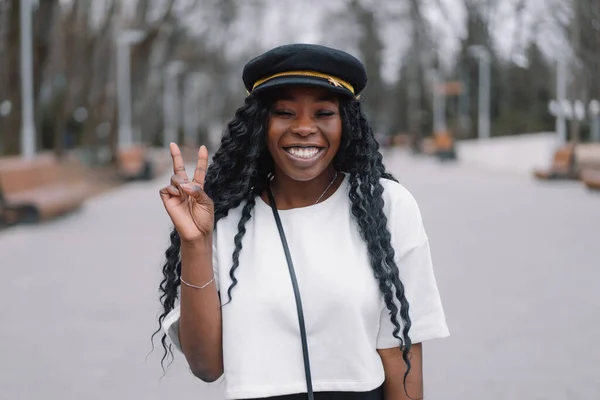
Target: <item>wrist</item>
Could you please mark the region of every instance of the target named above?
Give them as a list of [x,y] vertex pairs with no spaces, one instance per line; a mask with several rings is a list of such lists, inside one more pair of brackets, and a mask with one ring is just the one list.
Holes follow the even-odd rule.
[[210,234],[202,236],[192,240],[181,240],[181,250],[200,250],[206,248],[212,249],[212,244],[213,238],[212,231]]

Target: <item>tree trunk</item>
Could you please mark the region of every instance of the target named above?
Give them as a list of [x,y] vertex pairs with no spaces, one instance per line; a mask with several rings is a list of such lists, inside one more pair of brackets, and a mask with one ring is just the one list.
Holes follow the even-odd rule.
[[64,133],[66,128],[67,120],[66,115],[70,109],[70,102],[68,96],[68,87],[63,93],[59,101],[59,105],[57,109],[56,115],[54,117],[53,132],[54,130],[53,143],[53,147],[55,156],[59,159],[63,158],[64,152]]
[[33,62],[33,77],[35,105],[35,111],[36,141],[38,149],[41,148],[43,140],[42,117],[39,106],[39,96],[43,83],[44,75],[50,54],[52,43],[52,36],[51,34],[54,24],[55,15],[60,14],[60,5],[58,0],[45,0],[40,2],[37,10],[33,15],[33,27],[34,31],[33,35],[34,39],[33,48],[34,53]]
[[20,63],[20,5],[18,0],[12,0],[10,8],[10,25],[7,43],[8,65],[7,98],[12,104],[12,108],[9,115],[0,119],[2,123],[0,130],[3,152],[5,154],[18,154],[20,150],[21,107]]
[[[573,5],[573,21],[572,19],[570,38],[571,44],[575,58],[572,62],[573,83],[572,86],[572,105],[577,100],[582,98],[581,72],[579,64],[581,59],[581,55],[580,51],[581,47],[581,5],[579,1],[575,1]],[[573,143],[577,144],[580,140],[580,134],[581,124],[574,112],[574,113],[570,126],[570,138]]]

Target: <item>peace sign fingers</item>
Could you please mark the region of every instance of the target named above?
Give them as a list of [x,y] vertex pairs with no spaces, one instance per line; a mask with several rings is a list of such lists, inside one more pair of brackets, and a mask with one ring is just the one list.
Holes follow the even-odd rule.
[[187,181],[188,177],[186,172],[182,155],[178,145],[172,142],[170,145],[170,150],[173,162],[173,168],[174,174],[181,177]]
[[206,173],[208,165],[208,152],[206,147],[203,144],[198,151],[198,158],[196,166],[194,173],[194,177],[193,180],[199,184],[203,189],[204,187]]

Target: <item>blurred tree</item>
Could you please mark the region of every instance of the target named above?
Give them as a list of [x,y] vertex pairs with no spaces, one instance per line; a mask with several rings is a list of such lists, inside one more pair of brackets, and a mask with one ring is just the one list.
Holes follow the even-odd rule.
[[[569,96],[572,101],[581,100],[587,105],[590,99],[600,95],[600,77],[598,73],[600,69],[600,3],[596,0],[572,0],[572,12],[571,19],[566,29],[575,58],[571,66],[573,80],[569,92]],[[571,141],[579,142],[581,135],[581,122],[586,123],[587,119],[582,122],[575,118],[571,121],[570,131]]]
[[[2,142],[2,149],[5,154],[17,154],[20,150],[21,102],[20,46],[21,42],[20,31],[20,13],[21,9],[19,0],[4,0],[0,5],[0,17],[2,24],[2,50],[6,57],[0,57],[5,61],[0,64],[0,74],[3,78],[3,89],[0,89],[0,102],[7,100],[11,102],[11,110],[8,115],[0,118],[0,142]],[[37,100],[39,96],[43,74],[50,52],[51,44],[49,40],[54,18],[59,8],[59,0],[46,0],[39,3],[34,15],[33,28],[33,63],[34,95]],[[41,129],[40,119],[37,117],[38,143],[41,143]],[[35,112],[39,114],[38,101],[34,105]]]
[[[566,62],[569,72],[567,80],[568,84],[567,97],[570,101],[581,100],[587,105],[591,98],[600,98],[600,76],[598,72],[600,68],[600,3],[596,0],[568,0],[555,2],[552,15],[552,21],[562,32],[570,48],[566,53],[557,55]],[[581,130],[587,123],[587,119],[581,122],[576,119],[571,119],[569,128],[570,140],[576,142],[580,141]]]
[[[496,135],[553,129],[553,122],[546,109],[554,88],[553,61],[547,60],[537,43],[535,33],[528,38],[526,25],[531,26],[531,13],[525,0],[514,0],[511,13],[516,24],[509,49],[498,47],[497,28],[503,24],[506,14],[500,14],[501,4],[490,0],[463,0],[464,21],[451,29],[460,47],[455,54],[442,47],[444,30],[431,12],[435,6],[446,16],[450,4],[444,0],[407,0],[403,2],[362,0],[340,0],[333,2],[307,1],[288,6],[285,2],[217,0],[44,0],[35,12],[34,73],[39,138],[46,148],[54,148],[58,156],[64,153],[64,135],[68,127],[77,131],[77,146],[92,147],[98,144],[98,128],[108,133],[113,153],[117,144],[116,57],[115,38],[121,28],[143,30],[146,38],[131,47],[133,121],[137,140],[160,145],[163,136],[164,74],[166,64],[177,59],[187,65],[179,80],[182,97],[180,110],[188,132],[216,132],[243,101],[245,92],[240,79],[240,71],[246,61],[268,47],[284,42],[308,40],[344,49],[360,56],[369,72],[369,84],[364,94],[364,104],[377,133],[409,132],[417,139],[432,130],[432,92],[428,73],[433,68],[449,79],[463,81],[467,90],[459,102],[448,100],[448,121],[477,121],[478,74],[477,61],[469,53],[469,47],[477,44],[486,46],[492,54],[492,132]],[[569,97],[585,100],[600,96],[600,5],[597,0],[552,0],[553,23],[563,32],[576,57],[570,67],[572,76]],[[3,153],[18,153],[19,147],[20,115],[19,0],[0,0],[0,102],[9,99],[13,105],[10,114],[0,118],[0,148]],[[321,12],[312,14],[323,24],[309,34],[290,21],[292,11],[301,13],[317,9]],[[88,111],[82,123],[73,123],[74,111],[81,107]],[[471,129],[463,136],[472,137],[476,132],[466,124],[461,127]],[[534,24],[547,24],[541,17],[533,16]],[[572,136],[577,137],[579,128],[573,123]],[[400,61],[389,64],[391,56]],[[567,53],[555,56],[570,59]],[[454,131],[460,134],[461,126],[456,126]]]
[[380,37],[380,30],[373,11],[363,6],[359,0],[352,0],[350,4],[349,10],[353,15],[361,34],[358,43],[360,54],[363,61],[369,77],[368,85],[364,92],[365,104],[366,111],[372,118],[374,131],[379,131],[383,121],[386,117],[389,111],[385,106],[386,102],[386,87],[381,76],[383,43]]
[[424,70],[430,69],[430,65],[423,65],[424,60],[432,61],[426,54],[424,57],[424,52],[428,49],[429,39],[428,27],[421,10],[422,5],[419,0],[409,0],[410,18],[412,30],[411,41],[411,45],[408,52],[407,73],[407,114],[408,130],[413,146],[413,150],[418,151],[420,148],[420,143],[422,138],[424,114],[423,102],[424,98],[423,94]]
[[5,44],[6,63],[4,63],[5,87],[3,99],[9,101],[12,105],[10,113],[6,116],[0,119],[0,131],[4,154],[17,154],[20,149],[21,106],[20,75],[19,71],[20,61],[19,45],[20,41],[20,27],[19,23],[20,19],[19,14],[20,9],[18,0],[8,0],[5,4],[3,11],[9,17],[4,19],[7,23],[6,41]]

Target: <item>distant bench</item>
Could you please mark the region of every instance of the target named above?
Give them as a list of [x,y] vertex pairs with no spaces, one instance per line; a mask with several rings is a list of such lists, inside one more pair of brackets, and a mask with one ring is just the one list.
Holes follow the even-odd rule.
[[538,169],[534,170],[534,176],[538,179],[542,180],[565,179],[578,179],[579,176],[575,160],[575,148],[574,144],[570,143],[557,149],[554,154],[551,165],[548,169]]
[[28,161],[18,157],[0,159],[0,222],[6,225],[10,225],[21,222],[36,222],[49,219],[69,212],[79,207],[87,197],[88,187],[83,177],[82,168],[80,164],[72,160],[62,164],[55,160],[53,156],[44,154]]
[[168,153],[166,150],[136,145],[125,149],[120,149],[117,153],[117,167],[121,178],[128,181],[137,180],[150,180],[164,173],[168,168],[169,164]]
[[586,183],[590,182],[591,185],[595,185],[600,168],[600,143],[586,143],[575,145],[570,143],[556,150],[550,168],[545,170],[534,170],[534,177],[545,180],[552,179],[571,179],[575,180],[580,179]]
[[600,169],[590,169],[586,170],[582,170],[581,179],[588,188],[592,190],[600,190]]
[[600,190],[600,143],[589,143],[578,149],[577,156],[577,161],[580,166],[580,178],[585,185],[590,189],[596,190]]
[[422,138],[421,147],[421,152],[426,155],[430,155],[442,160],[451,160],[456,159],[455,141],[451,133],[447,131],[441,131],[431,137]]

